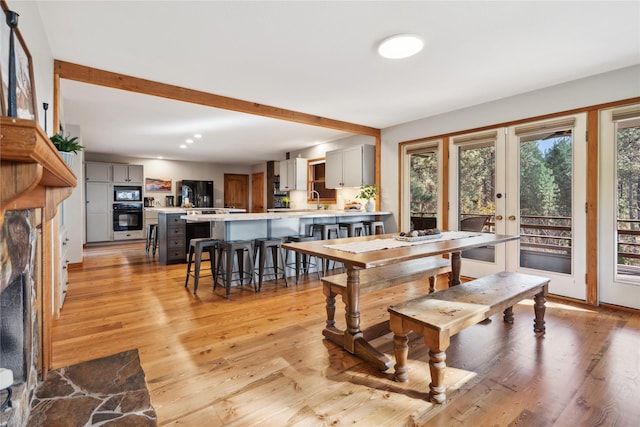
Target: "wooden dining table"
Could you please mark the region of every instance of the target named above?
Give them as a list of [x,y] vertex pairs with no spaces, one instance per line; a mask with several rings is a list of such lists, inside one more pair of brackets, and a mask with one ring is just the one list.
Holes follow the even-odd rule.
[[[487,233],[459,232],[445,232],[438,238],[413,242],[402,242],[397,234],[389,234],[336,239],[289,243],[283,244],[283,248],[301,253],[342,263],[345,267],[347,275],[347,287],[345,305],[346,331],[333,327],[325,327],[323,334],[326,338],[381,370],[385,371],[392,366],[392,362],[387,356],[376,349],[365,339],[360,323],[360,269],[371,269],[421,258],[449,254],[452,272],[449,286],[460,284],[461,252],[469,249],[493,245],[519,239],[518,235],[502,235]],[[395,247],[406,243],[406,246]]]

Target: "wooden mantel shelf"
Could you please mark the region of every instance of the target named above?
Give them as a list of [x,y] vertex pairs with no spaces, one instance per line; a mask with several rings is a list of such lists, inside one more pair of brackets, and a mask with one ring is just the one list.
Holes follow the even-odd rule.
[[0,117],[0,158],[1,162],[0,209],[0,225],[3,219],[5,211],[38,208],[45,208],[44,219],[50,219],[54,217],[57,211],[57,206],[64,200],[70,196],[77,183],[77,179],[70,167],[65,163],[48,137],[40,128],[36,121],[6,117]]

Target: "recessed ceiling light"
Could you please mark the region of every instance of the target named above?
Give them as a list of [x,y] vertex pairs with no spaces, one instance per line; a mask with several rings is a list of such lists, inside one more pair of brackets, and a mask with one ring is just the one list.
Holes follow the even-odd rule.
[[186,139],[186,142],[190,144],[194,142],[192,139]]
[[184,144],[181,144],[179,147],[183,149],[185,149],[188,147]]
[[157,159],[163,159],[163,156],[157,156]]
[[200,134],[194,134],[194,138],[198,139],[202,138],[202,135]]
[[409,57],[414,55],[421,51],[424,45],[423,41],[419,36],[408,34],[402,34],[389,37],[382,41],[378,47],[378,53],[382,56],[389,59],[400,59]]

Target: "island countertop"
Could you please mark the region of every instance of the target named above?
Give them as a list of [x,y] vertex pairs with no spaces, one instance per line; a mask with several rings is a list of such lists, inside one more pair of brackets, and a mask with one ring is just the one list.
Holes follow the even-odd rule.
[[190,222],[224,222],[247,221],[266,220],[289,219],[299,218],[300,219],[306,219],[336,217],[355,217],[366,216],[391,215],[391,212],[385,211],[377,211],[369,212],[358,210],[310,210],[306,211],[284,212],[249,213],[239,214],[201,214],[197,212],[189,213],[181,216],[180,218]]

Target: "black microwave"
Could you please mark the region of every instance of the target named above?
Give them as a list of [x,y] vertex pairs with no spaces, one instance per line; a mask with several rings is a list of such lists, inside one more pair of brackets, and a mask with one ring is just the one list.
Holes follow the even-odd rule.
[[142,188],[138,186],[115,186],[114,189],[114,202],[127,202],[142,201]]

